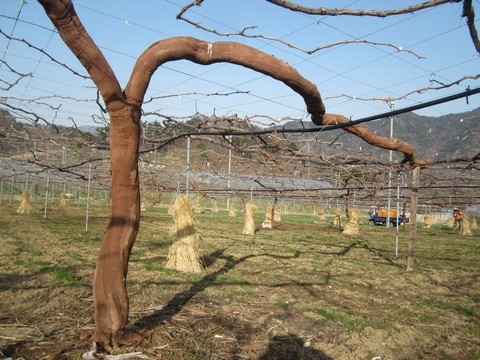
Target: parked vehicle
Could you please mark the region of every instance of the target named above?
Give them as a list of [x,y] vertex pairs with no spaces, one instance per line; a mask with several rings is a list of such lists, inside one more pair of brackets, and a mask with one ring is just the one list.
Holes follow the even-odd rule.
[[[369,222],[371,222],[375,225],[386,225],[388,218],[388,209],[379,208],[369,213],[370,217]],[[390,223],[396,227],[397,221],[397,209],[390,209]],[[404,224],[409,223],[409,218],[399,214],[398,219],[398,224]]]

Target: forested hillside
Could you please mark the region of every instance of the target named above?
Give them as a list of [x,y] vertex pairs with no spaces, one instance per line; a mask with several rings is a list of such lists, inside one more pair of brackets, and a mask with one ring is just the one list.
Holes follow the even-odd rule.
[[[462,156],[475,156],[480,150],[480,107],[470,112],[434,117],[421,116],[414,113],[408,113],[393,117],[393,136],[411,143],[415,148],[422,158],[429,160],[440,158],[452,159]],[[296,142],[299,146],[307,140],[316,137],[318,141],[309,143],[310,152],[323,153],[327,155],[337,154],[341,152],[365,152],[388,156],[388,151],[370,146],[360,139],[341,130],[335,130],[318,133],[309,133],[289,135],[290,139]],[[365,126],[379,135],[390,136],[390,118],[364,123]],[[301,125],[297,122],[290,122],[284,126],[290,128],[297,128]],[[310,122],[305,122],[304,127],[310,127],[315,126]],[[400,154],[394,154],[395,158],[401,158]]]

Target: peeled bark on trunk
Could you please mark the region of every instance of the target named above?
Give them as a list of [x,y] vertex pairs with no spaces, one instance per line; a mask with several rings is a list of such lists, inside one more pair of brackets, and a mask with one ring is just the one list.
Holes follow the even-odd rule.
[[[142,100],[152,75],[158,67],[166,62],[184,59],[204,65],[220,62],[227,62],[243,66],[264,74],[282,82],[300,95],[303,99],[313,122],[317,125],[345,124],[351,121],[344,116],[336,114],[326,114],[325,106],[315,85],[303,77],[293,68],[285,62],[272,56],[243,44],[231,42],[207,42],[189,37],[176,37],[156,42],[145,51],[137,61],[132,74],[131,81],[126,89],[137,104]],[[427,162],[419,158],[412,145],[399,139],[379,136],[370,131],[364,126],[358,124],[342,128],[346,131],[361,138],[366,142],[374,146],[389,150],[398,151],[404,153],[404,161],[423,167],[428,166]]]
[[111,118],[111,134],[110,147],[112,180],[111,181],[111,190],[112,212],[110,221],[101,246],[94,278],[93,285],[96,330],[92,339],[97,342],[116,344],[122,341],[123,330],[127,324],[129,309],[129,301],[125,283],[128,270],[129,257],[139,228],[140,208],[140,199],[138,169],[138,154],[140,127],[138,121],[133,120],[138,117],[127,112],[123,117]]
[[139,104],[129,104],[128,95],[124,94],[111,68],[101,52],[86,31],[76,14],[72,3],[68,0],[39,0],[64,41],[88,72],[103,98],[110,116],[111,193],[112,211],[111,218],[101,246],[93,282],[93,290],[96,330],[91,340],[99,343],[114,344],[119,343],[128,319],[129,303],[125,282],[128,270],[128,263],[131,251],[139,226],[140,204],[138,169],[138,156],[140,129],[139,125],[141,109]]
[[[358,124],[344,127],[343,130],[359,137],[369,144],[381,148],[400,152],[404,154],[404,158],[403,162],[409,162],[417,166],[424,167],[428,167],[428,162],[419,158],[415,150],[412,145],[404,141],[394,138],[380,136],[375,134],[362,125]],[[336,114],[326,114],[320,118],[314,118],[312,115],[312,121],[318,125],[326,125],[345,124],[351,121],[344,116]]]
[[254,216],[256,211],[256,207],[255,205],[251,203],[247,203],[246,205],[245,203],[245,214],[246,218],[244,228],[242,234],[247,235],[255,235],[255,227]]

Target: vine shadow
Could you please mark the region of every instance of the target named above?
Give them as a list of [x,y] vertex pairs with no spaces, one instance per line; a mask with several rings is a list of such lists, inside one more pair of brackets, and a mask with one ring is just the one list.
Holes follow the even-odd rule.
[[194,296],[200,293],[210,286],[214,284],[217,278],[225,274],[240,264],[249,259],[260,256],[266,256],[286,260],[300,257],[300,251],[290,256],[274,255],[265,253],[256,255],[250,254],[237,259],[230,255],[226,256],[224,252],[235,243],[225,248],[216,250],[205,257],[204,265],[210,266],[218,259],[222,259],[226,261],[224,265],[217,271],[207,275],[198,281],[192,284],[190,288],[179,293],[174,296],[163,309],[138,319],[132,326],[134,331],[147,330],[172,319]]
[[289,334],[287,335],[275,335],[270,341],[267,349],[257,360],[332,360],[334,359],[320,350],[314,349],[305,345],[307,344],[304,340],[293,334]]

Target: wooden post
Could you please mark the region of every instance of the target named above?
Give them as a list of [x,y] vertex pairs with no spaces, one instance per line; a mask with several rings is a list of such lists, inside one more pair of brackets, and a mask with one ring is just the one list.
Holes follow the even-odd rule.
[[407,271],[412,271],[414,267],[414,251],[416,230],[417,214],[417,207],[418,197],[419,183],[420,167],[417,166],[413,171],[412,184],[411,212],[410,221],[410,230],[408,248]]

